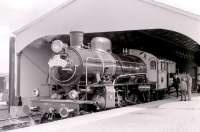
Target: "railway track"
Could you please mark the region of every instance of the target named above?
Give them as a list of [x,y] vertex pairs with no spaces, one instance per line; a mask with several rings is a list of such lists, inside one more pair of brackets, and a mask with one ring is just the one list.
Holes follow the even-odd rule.
[[[9,115],[8,110],[9,109],[0,109],[0,132],[2,131],[6,131],[16,129],[27,127],[38,124],[40,123],[36,123],[34,119],[33,121],[33,118],[37,118],[37,116],[31,117],[27,116],[23,116],[18,118],[13,118]],[[168,97],[164,99],[170,98]],[[88,114],[90,113],[85,113]]]
[[14,129],[21,128],[25,127],[30,126],[30,119],[27,117],[13,118],[9,115],[8,108],[4,107],[0,109],[0,132],[3,131],[11,130]]

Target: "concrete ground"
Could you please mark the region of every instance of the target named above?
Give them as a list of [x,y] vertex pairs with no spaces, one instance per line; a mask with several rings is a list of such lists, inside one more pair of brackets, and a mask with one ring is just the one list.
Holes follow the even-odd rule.
[[192,101],[180,101],[174,97],[164,100],[151,102],[149,103],[132,106],[105,111],[73,118],[62,120],[44,124],[29,127],[20,129],[13,130],[16,132],[33,132],[37,131],[60,132],[67,132],[71,131],[76,132],[134,132],[132,131],[139,132],[200,132],[200,96],[196,95],[192,97]]

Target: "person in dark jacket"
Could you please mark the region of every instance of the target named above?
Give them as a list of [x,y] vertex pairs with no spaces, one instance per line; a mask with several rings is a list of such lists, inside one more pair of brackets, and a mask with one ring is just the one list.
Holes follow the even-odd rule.
[[176,90],[177,99],[179,96],[179,90],[180,78],[176,75],[174,75],[173,78],[173,86]]

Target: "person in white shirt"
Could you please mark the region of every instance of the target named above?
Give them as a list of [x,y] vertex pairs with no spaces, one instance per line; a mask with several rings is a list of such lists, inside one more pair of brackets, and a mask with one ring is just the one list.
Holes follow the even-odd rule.
[[186,80],[187,84],[187,89],[188,101],[191,101],[192,91],[192,78],[189,74],[189,72],[186,76],[187,78],[187,82]]
[[187,85],[187,84],[185,80],[186,79],[182,77],[180,82],[179,87],[181,91],[181,101],[183,101],[183,97],[184,97],[184,101],[186,101]]

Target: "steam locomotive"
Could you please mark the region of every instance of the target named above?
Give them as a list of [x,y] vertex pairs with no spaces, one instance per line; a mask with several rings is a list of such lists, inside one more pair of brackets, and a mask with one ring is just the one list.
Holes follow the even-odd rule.
[[[87,46],[83,44],[83,32],[78,31],[74,31],[70,33],[70,45],[64,43],[60,40],[54,40],[51,45],[51,47],[53,54],[48,63],[49,67],[49,77],[48,82],[50,86],[51,95],[46,99],[36,99],[31,101],[31,106],[24,106],[23,109],[25,113],[29,115],[40,114],[41,116],[40,121],[43,122],[70,117],[87,113],[124,106],[137,103],[150,101],[159,91],[164,91],[167,87],[169,78],[168,73],[175,73],[175,63],[167,60],[161,60],[150,54],[142,51],[131,49],[123,49],[123,54],[117,55],[112,53],[111,42],[108,38],[100,37],[96,37],[91,40],[91,44]],[[39,96],[39,90],[34,90],[35,96]]]

